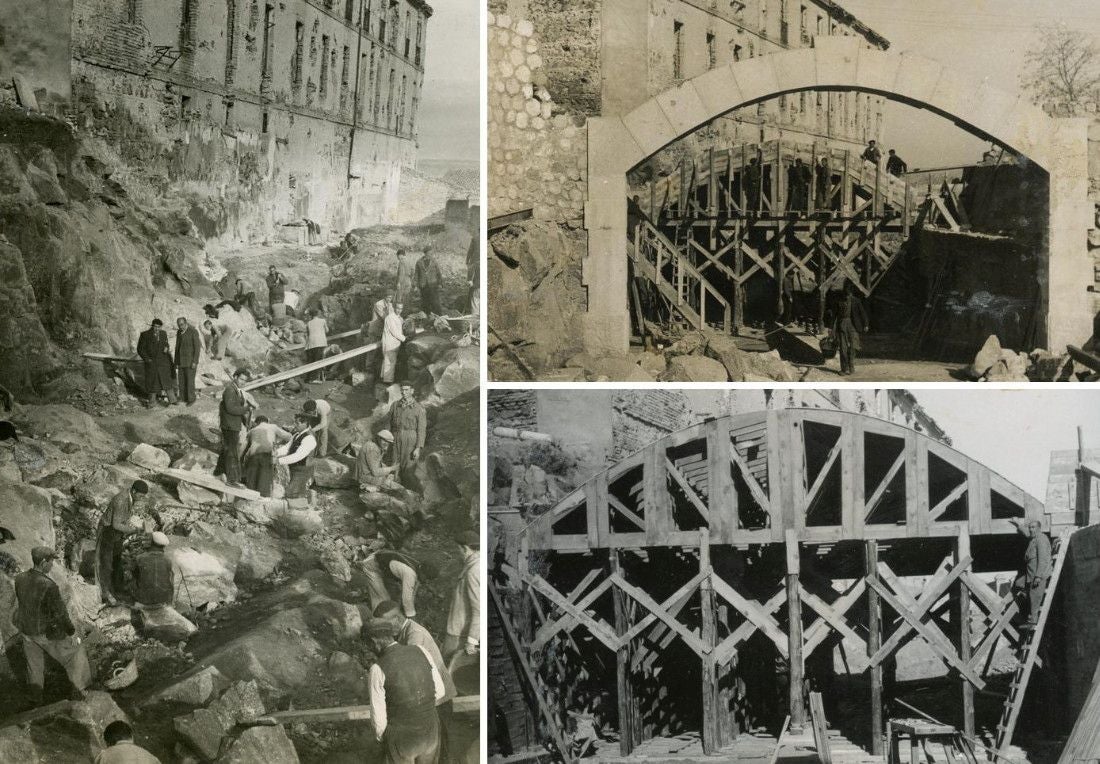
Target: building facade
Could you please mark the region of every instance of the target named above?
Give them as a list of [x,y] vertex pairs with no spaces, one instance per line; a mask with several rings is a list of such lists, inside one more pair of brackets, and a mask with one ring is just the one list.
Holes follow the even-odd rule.
[[[334,230],[384,221],[396,204],[401,168],[412,164],[416,148],[417,123],[430,6],[419,0],[124,0],[75,0],[69,11],[71,36],[45,56],[70,61],[71,97],[63,111],[81,129],[102,137],[137,176],[160,188],[169,183],[193,199],[191,219],[206,239],[248,240],[268,237],[280,227],[307,219]],[[25,77],[33,79],[35,67],[26,67]]]
[[[576,133],[586,117],[623,115],[650,98],[708,70],[780,50],[810,47],[816,37],[837,36],[859,37],[868,48],[887,49],[889,42],[831,0],[582,0],[566,3],[543,0],[491,0],[489,63],[490,133],[490,202],[493,214],[514,210],[529,202],[538,216],[569,221],[578,217],[581,195],[573,193]],[[655,157],[660,172],[681,156],[713,145],[757,144],[779,138],[861,151],[868,140],[881,138],[884,98],[864,93],[815,91],[795,93],[728,113]],[[555,155],[546,160],[527,145],[546,141]],[[541,193],[524,179],[547,181],[554,187],[549,196]]]

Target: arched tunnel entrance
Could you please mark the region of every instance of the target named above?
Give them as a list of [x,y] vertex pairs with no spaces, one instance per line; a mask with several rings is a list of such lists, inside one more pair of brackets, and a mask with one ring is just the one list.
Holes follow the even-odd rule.
[[[822,314],[829,291],[848,283],[865,296],[877,289],[897,253],[883,246],[884,237],[907,238],[925,205],[904,183],[857,157],[845,156],[823,145],[777,141],[749,146],[731,146],[692,157],[687,169],[659,179],[647,170],[655,154],[733,109],[804,91],[840,90],[870,93],[932,112],[1021,158],[1041,196],[1034,232],[1034,326],[1027,331],[1032,347],[1060,348],[1089,338],[1093,324],[1087,287],[1093,279],[1085,238],[1091,221],[1087,193],[1087,126],[1083,120],[1056,120],[1025,103],[923,57],[866,49],[850,38],[818,39],[814,48],[780,52],[719,67],[651,99],[624,116],[594,118],[589,121],[589,168],[585,223],[589,238],[584,274],[589,297],[585,339],[588,350],[622,354],[628,346],[631,328],[630,275],[643,274],[689,323],[738,327],[776,303],[792,279],[806,278],[817,306],[800,306],[807,315]],[[790,167],[822,161],[831,168],[821,183],[811,170],[808,191],[790,188]],[[935,204],[930,214],[943,215]]]

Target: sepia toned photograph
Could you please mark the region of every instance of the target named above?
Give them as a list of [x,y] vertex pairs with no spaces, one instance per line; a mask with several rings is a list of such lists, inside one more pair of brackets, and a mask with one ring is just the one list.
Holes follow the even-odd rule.
[[1096,625],[1100,497],[1100,412],[1094,392],[1077,389],[710,389],[669,387],[645,389],[490,389],[488,396],[488,753],[490,762],[843,762],[855,764],[1088,761],[1100,746],[1100,641]]
[[489,374],[493,380],[672,382],[776,381],[1011,382],[1096,380],[1100,367],[1096,343],[1097,169],[1095,155],[1100,78],[1100,9],[1088,0],[964,2],[948,0],[634,0],[488,0],[488,268]]
[[480,758],[480,218],[480,4],[474,0],[215,0],[2,0],[0,16],[0,643],[0,761],[21,764],[152,762],[477,762]]

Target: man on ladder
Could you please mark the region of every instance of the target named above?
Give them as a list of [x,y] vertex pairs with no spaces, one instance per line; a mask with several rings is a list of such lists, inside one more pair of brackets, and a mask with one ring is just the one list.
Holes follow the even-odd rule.
[[1035,629],[1046,587],[1052,571],[1052,553],[1051,542],[1042,531],[1040,520],[1013,521],[1021,534],[1029,538],[1020,572],[1013,584],[1014,595],[1021,601],[1021,613],[1026,605],[1027,618],[1021,628],[1030,631]]

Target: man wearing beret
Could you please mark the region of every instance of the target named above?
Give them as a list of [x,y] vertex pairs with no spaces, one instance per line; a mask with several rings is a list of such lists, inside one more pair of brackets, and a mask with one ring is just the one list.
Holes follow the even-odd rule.
[[23,645],[27,674],[27,696],[33,706],[42,705],[47,656],[63,667],[72,686],[72,699],[83,699],[83,690],[90,684],[91,676],[88,660],[62,598],[58,586],[50,576],[49,572],[57,556],[53,548],[38,546],[31,550],[32,568],[16,577],[15,584],[17,608],[13,623],[23,636]]
[[397,630],[393,622],[386,618],[371,618],[364,631],[378,657],[369,674],[371,718],[377,739],[384,744],[386,764],[435,764],[439,751],[439,719],[435,704],[446,695],[444,683],[427,650],[421,645],[403,645],[396,642]]

